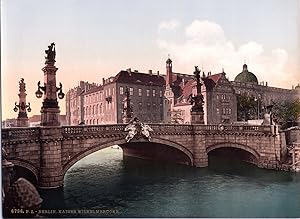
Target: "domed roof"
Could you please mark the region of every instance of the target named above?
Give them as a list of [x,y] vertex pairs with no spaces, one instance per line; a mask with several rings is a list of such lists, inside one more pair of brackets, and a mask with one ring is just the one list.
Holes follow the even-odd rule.
[[243,66],[243,71],[236,76],[234,80],[236,82],[253,83],[258,84],[258,80],[256,76],[251,72],[248,71],[247,66],[245,63]]

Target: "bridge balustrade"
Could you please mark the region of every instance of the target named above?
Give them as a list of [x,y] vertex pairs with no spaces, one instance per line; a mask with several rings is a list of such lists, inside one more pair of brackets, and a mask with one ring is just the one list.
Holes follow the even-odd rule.
[[[38,139],[40,135],[46,135],[50,136],[54,133],[60,133],[65,136],[68,135],[87,135],[92,134],[115,133],[119,133],[124,131],[126,124],[110,124],[106,125],[99,125],[73,126],[51,127],[34,127],[26,128],[22,127],[14,128],[2,128],[2,139],[24,139],[29,138],[33,140]],[[174,124],[149,124],[155,133],[178,133],[198,131],[206,131],[221,132],[225,131],[240,132],[255,132],[272,133],[271,126],[265,126],[231,125],[196,125]]]
[[18,139],[29,138],[33,139],[38,138],[40,134],[39,129],[39,127],[29,127],[31,128],[21,127],[23,128],[17,127],[19,128],[2,128],[1,135],[2,133],[2,139]]
[[110,124],[108,125],[101,125],[83,126],[66,126],[62,127],[62,134],[67,135],[80,135],[93,134],[110,133],[114,133],[117,131],[124,131],[126,125],[124,124]]

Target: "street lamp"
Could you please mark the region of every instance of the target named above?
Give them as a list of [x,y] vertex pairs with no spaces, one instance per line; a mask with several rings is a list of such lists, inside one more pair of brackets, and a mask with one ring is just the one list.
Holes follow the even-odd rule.
[[255,101],[257,102],[257,119],[259,120],[260,119],[259,116],[260,115],[259,108],[259,99],[255,97]]
[[38,89],[35,93],[37,98],[41,98],[43,93],[41,92],[44,91],[45,93],[45,86],[40,86],[40,82],[41,84],[40,80],[37,84],[38,85]]
[[57,88],[57,91],[59,91],[58,96],[59,99],[63,99],[65,95],[62,91],[62,85],[63,84],[59,83],[59,88]]
[[17,104],[17,102],[15,102],[15,106],[13,110],[16,112],[21,109],[22,110],[28,109],[27,110],[28,112],[32,112],[31,111],[30,103],[27,104],[29,105],[25,105],[25,104],[23,101],[20,106],[20,104]]

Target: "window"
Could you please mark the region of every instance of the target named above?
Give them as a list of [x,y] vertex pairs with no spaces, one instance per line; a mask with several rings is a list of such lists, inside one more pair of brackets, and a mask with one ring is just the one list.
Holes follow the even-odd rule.
[[111,94],[111,89],[109,87],[108,92],[108,96],[112,95]]
[[217,114],[221,113],[220,112],[219,108],[217,108]]
[[120,95],[123,95],[124,93],[124,88],[122,87],[120,87]]
[[92,113],[94,116],[95,112],[95,106],[93,106]]
[[219,99],[219,95],[216,96],[217,100]]
[[156,94],[156,90],[153,89],[152,91],[152,95],[154,98]]
[[162,91],[159,92],[160,97],[162,97]]
[[138,109],[141,110],[142,110],[142,103],[140,102],[138,106]]
[[223,111],[223,115],[227,114],[226,113],[226,108],[223,108],[222,111]]
[[99,106],[98,103],[96,107],[96,112],[94,113],[98,114],[98,110]]
[[231,114],[232,113],[232,109],[230,107],[229,109],[229,114]]
[[141,96],[142,96],[142,89],[140,87],[138,90],[138,95]]
[[100,113],[100,115],[103,111],[103,104],[101,102],[100,107],[100,111],[99,109]]
[[157,104],[153,103],[153,110],[156,110],[156,105]]
[[129,89],[130,95],[131,97],[133,94],[133,88],[131,88]]
[[148,88],[146,92],[148,97],[149,95],[150,97],[150,90]]
[[112,95],[116,94],[115,93],[115,89],[113,87],[112,89]]

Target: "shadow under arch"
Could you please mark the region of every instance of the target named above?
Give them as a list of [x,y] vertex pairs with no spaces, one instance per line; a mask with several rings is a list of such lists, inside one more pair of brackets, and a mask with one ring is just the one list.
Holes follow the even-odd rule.
[[166,146],[177,150],[184,154],[184,155],[188,157],[189,161],[189,163],[192,167],[193,163],[193,156],[192,152],[185,147],[175,142],[168,140],[153,137],[150,142],[145,140],[146,139],[140,140],[135,140],[135,139],[129,142],[127,142],[124,138],[111,141],[109,141],[99,144],[97,144],[77,154],[73,157],[71,157],[69,161],[63,166],[63,176],[67,172],[69,168],[71,168],[74,164],[82,159],[87,156],[97,151],[116,145],[120,146],[123,150],[124,153],[124,149],[122,146],[126,145],[130,145],[131,143],[135,144],[136,143],[140,144],[147,143],[149,144],[154,143]]
[[206,150],[207,154],[209,155],[210,152],[214,152],[222,149],[226,150],[227,149],[234,149],[239,150],[243,152],[252,156],[253,156],[254,160],[252,159],[241,159],[243,160],[246,162],[247,162],[258,165],[259,164],[260,156],[258,152],[256,150],[249,147],[245,145],[238,143],[231,143],[225,142],[223,143],[219,143],[208,146]]
[[28,162],[29,161],[25,161],[20,159],[10,159],[7,161],[11,162],[16,166],[21,167],[29,171],[34,177],[36,181],[37,182],[38,182],[38,178],[39,174],[38,170],[33,164]]

